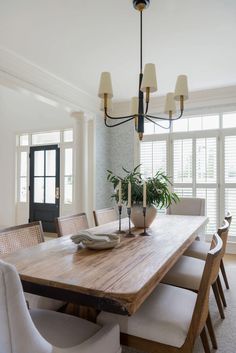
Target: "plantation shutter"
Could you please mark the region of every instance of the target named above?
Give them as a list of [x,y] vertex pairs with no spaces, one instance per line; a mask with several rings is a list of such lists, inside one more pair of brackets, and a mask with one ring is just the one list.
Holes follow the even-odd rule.
[[173,141],[173,172],[174,192],[180,197],[193,197],[192,172],[192,139],[177,139]]
[[224,156],[225,166],[224,170],[225,170],[224,174],[225,188],[225,212],[230,211],[233,216],[229,234],[231,236],[236,237],[236,136],[225,136],[224,147]]
[[163,170],[166,174],[167,170],[167,144],[166,140],[162,140],[160,141],[142,142],[141,145],[140,155],[141,171],[144,175],[145,177],[154,176],[158,170]]

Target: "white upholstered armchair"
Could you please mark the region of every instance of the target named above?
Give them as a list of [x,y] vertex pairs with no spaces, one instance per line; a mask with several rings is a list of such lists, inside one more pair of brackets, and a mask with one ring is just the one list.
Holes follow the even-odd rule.
[[18,274],[13,266],[0,261],[0,353],[106,353],[121,353],[119,337],[119,329],[118,325],[109,325],[101,326],[79,318],[55,312],[40,309],[29,312],[26,305],[20,280]]

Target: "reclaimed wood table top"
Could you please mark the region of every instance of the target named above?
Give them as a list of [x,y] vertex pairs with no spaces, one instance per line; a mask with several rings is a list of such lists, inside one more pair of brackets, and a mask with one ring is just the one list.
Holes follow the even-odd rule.
[[[131,229],[137,236],[133,238],[127,238],[121,235],[121,243],[117,248],[96,251],[77,247],[71,240],[69,236],[54,239],[29,248],[18,251],[9,255],[2,255],[1,259],[16,266],[22,281],[24,290],[32,293],[90,306],[102,310],[128,315],[132,315],[150,294],[168,271],[194,240],[197,232],[208,222],[207,217],[197,216],[179,216],[158,214],[151,227],[152,236],[138,236],[142,229]],[[93,233],[108,233],[115,232],[118,228],[118,222],[113,222],[105,225],[90,229]],[[122,223],[123,230],[128,228],[128,222],[126,218]]]

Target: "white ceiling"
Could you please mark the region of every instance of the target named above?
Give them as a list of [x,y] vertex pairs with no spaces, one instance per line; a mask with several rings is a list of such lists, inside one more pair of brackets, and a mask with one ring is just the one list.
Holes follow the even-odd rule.
[[[100,72],[106,70],[112,72],[114,94],[116,99],[127,99],[136,94],[138,82],[139,56],[139,16],[132,6],[132,0],[30,0],[0,0],[0,46],[7,48],[35,64],[86,91],[92,95],[96,95]],[[151,6],[144,14],[144,62],[154,62],[157,66],[159,95],[174,89],[176,76],[181,73],[186,73],[189,77],[190,91],[236,84],[236,0],[151,0]]]

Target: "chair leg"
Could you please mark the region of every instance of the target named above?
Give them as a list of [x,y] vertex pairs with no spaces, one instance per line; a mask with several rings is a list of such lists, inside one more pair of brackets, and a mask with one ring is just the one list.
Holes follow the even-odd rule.
[[211,339],[212,345],[212,346],[214,349],[218,349],[217,341],[216,338],[211,318],[210,313],[208,313],[207,321],[206,322],[209,334]]
[[225,283],[227,289],[229,289],[229,285],[225,269],[223,260],[222,258],[220,265],[221,272]]
[[225,319],[225,317],[222,305],[221,299],[219,294],[218,285],[217,287],[217,282],[216,282],[212,284],[212,287],[215,297],[219,312],[222,319]]
[[210,353],[211,352],[210,349],[208,340],[206,331],[205,327],[204,327],[200,335],[201,336],[201,340],[204,348],[204,352],[206,353]]
[[219,291],[220,296],[223,304],[225,308],[226,306],[227,308],[227,305],[225,297],[222,286],[221,281],[219,275],[217,278],[217,283]]

